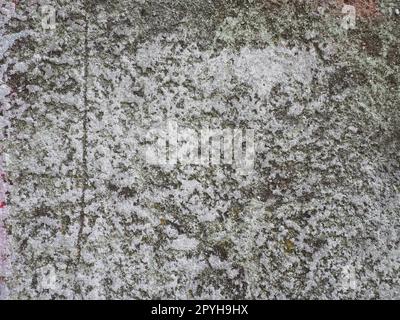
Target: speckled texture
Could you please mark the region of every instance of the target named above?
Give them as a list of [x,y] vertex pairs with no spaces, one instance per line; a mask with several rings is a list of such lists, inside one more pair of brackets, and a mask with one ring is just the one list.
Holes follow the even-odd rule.
[[[342,27],[341,1],[191,0],[116,0],[112,1],[74,0],[51,1],[57,13],[55,30],[43,30],[39,8],[50,1],[19,1],[14,12],[2,13],[0,53],[1,151],[6,159],[4,186],[9,190],[5,207],[0,210],[0,252],[6,259],[0,260],[0,297],[15,299],[300,299],[400,299],[400,111],[399,106],[400,28],[400,2],[381,0],[366,9],[356,0],[357,14],[355,30]],[[255,169],[244,176],[233,166],[225,164],[217,166],[182,165],[162,167],[149,164],[145,156],[149,130],[173,119],[183,128],[245,128],[255,130]]]

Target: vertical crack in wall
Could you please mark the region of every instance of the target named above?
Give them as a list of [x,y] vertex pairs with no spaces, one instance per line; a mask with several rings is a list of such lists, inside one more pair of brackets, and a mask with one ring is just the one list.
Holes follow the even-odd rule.
[[0,4],[0,99],[0,192],[0,300],[8,299],[8,285],[11,269],[11,252],[9,235],[7,232],[6,221],[9,215],[9,194],[10,188],[8,155],[9,151],[7,141],[9,137],[8,129],[9,125],[7,117],[12,103],[11,97],[15,90],[10,83],[7,72],[12,59],[9,54],[14,46],[15,42],[26,35],[25,31],[15,32],[10,31],[10,23],[14,18],[18,17],[15,4],[8,2],[3,3],[3,0]]
[[6,151],[1,149],[0,158],[0,300],[6,298],[6,276],[8,272],[9,264],[8,240],[4,223],[7,214],[6,209],[6,198],[7,188],[5,170],[5,162],[2,153]]
[[84,74],[83,95],[84,108],[83,117],[83,126],[82,149],[82,193],[80,201],[81,205],[81,209],[79,221],[80,225],[78,233],[77,246],[77,257],[76,264],[78,265],[80,261],[81,257],[81,253],[83,237],[83,232],[85,221],[85,217],[86,195],[88,180],[87,152],[88,136],[87,128],[88,118],[88,66],[89,54],[88,50],[89,22],[88,13],[89,15],[88,4],[87,0],[84,2],[85,18],[84,16],[85,24],[84,50],[83,69]]

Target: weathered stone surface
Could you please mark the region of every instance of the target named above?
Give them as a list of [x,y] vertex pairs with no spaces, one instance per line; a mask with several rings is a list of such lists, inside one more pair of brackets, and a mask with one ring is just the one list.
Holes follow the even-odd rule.
[[[4,181],[0,212],[0,297],[20,299],[64,299],[233,298],[237,299],[320,298],[400,298],[400,167],[399,54],[400,19],[393,1],[372,1],[368,8],[355,0],[357,18],[353,30],[344,25],[341,1],[186,0],[51,1],[57,15],[55,29],[44,29],[43,0],[1,4],[0,93]],[[242,175],[238,167],[230,164],[157,166],[146,157],[151,129],[162,127],[168,120],[177,122],[180,130],[242,128],[255,130],[255,169]]]

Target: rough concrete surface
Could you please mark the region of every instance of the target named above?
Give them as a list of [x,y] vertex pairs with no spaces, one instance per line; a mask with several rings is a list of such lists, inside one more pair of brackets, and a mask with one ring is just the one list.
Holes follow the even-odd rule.
[[[1,130],[0,241],[0,297],[4,299],[400,299],[400,1],[199,0],[1,0],[0,5],[0,119]],[[236,163],[196,164],[180,161],[169,166],[151,162],[147,152],[154,128],[162,128],[173,119],[180,129],[239,129],[254,133],[254,168],[243,173]]]

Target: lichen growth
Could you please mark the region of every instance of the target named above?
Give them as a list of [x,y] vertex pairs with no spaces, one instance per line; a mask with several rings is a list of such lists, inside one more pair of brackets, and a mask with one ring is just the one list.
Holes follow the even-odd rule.
[[[8,201],[7,225],[12,268],[6,279],[10,299],[45,299],[277,299],[400,298],[399,228],[400,224],[399,110],[400,18],[383,9],[379,17],[359,15],[354,31],[341,28],[342,15],[337,1],[191,0],[141,1],[63,1],[53,2],[58,13],[56,30],[41,30],[39,5],[18,4],[15,17],[0,27],[2,34],[18,37],[2,57],[1,125],[5,138],[0,150],[7,150],[10,161],[6,169],[11,185]],[[253,173],[239,176],[233,166],[199,166],[178,164],[174,167],[157,167],[146,162],[144,151],[148,143],[148,130],[162,124],[169,116],[183,127],[250,128],[255,130],[257,154]],[[356,286],[346,284],[348,273],[353,276]],[[380,1],[381,8],[391,7],[389,1]]]

